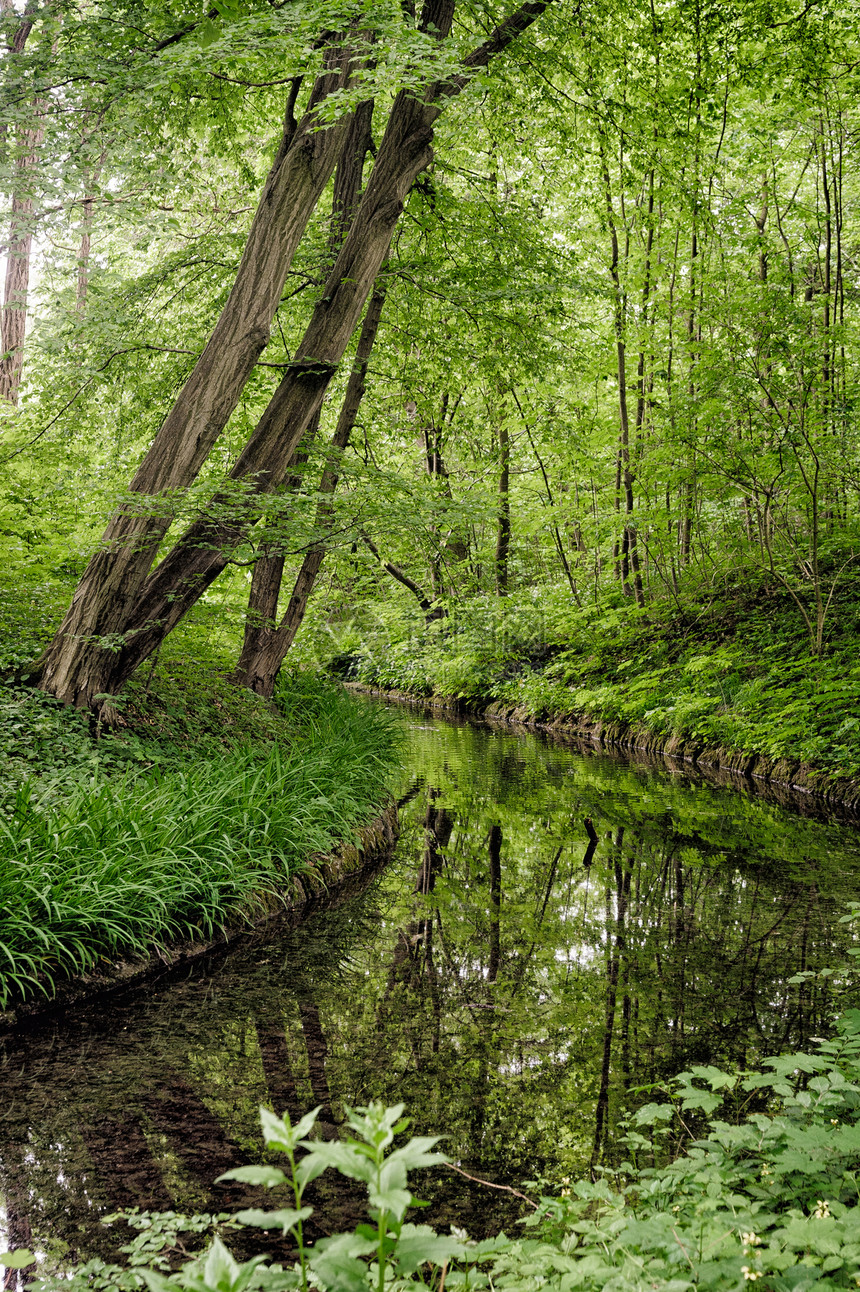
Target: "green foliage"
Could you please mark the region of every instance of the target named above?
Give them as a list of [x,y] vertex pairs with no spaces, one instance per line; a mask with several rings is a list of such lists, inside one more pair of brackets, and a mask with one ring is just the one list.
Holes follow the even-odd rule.
[[664,603],[641,610],[618,599],[617,605],[578,608],[562,595],[517,594],[504,599],[475,599],[430,631],[409,633],[409,619],[401,619],[400,640],[390,619],[381,631],[365,633],[363,645],[335,663],[336,670],[369,684],[419,695],[434,694],[482,705],[498,700],[539,721],[581,715],[707,745],[808,762],[836,775],[854,776],[860,773],[860,674],[854,658],[854,617],[858,613],[857,582],[846,584],[837,603],[841,620],[833,626],[828,653],[811,657],[787,595],[760,585],[734,585],[716,596],[678,606]]
[[[236,1292],[317,1287],[332,1292],[409,1287],[573,1291],[656,1292],[724,1292],[757,1282],[777,1292],[855,1287],[860,1276],[860,1204],[856,1168],[860,1137],[860,1011],[849,1011],[840,1018],[837,1035],[811,1050],[766,1059],[759,1071],[732,1073],[710,1066],[693,1067],[657,1092],[631,1119],[624,1142],[629,1157],[616,1169],[576,1181],[566,1180],[543,1194],[523,1222],[524,1236],[474,1241],[460,1231],[445,1236],[404,1219],[415,1202],[407,1172],[447,1161],[427,1136],[393,1147],[404,1127],[403,1106],[372,1105],[347,1111],[348,1136],[336,1142],[310,1138],[318,1108],[296,1124],[261,1109],[266,1145],[287,1158],[288,1172],[272,1166],[238,1168],[221,1177],[289,1193],[293,1205],[273,1211],[251,1208],[234,1217],[239,1224],[290,1234],[298,1253],[294,1266],[271,1263],[261,1255],[239,1264],[217,1236],[206,1251],[167,1275],[161,1253],[128,1271],[94,1262],[59,1279],[38,1280],[38,1290],[130,1287],[130,1272],[152,1292]],[[330,1168],[366,1186],[371,1223],[307,1246],[301,1230],[312,1209],[302,1204],[306,1185]],[[653,1164],[663,1142],[678,1131],[687,1144],[662,1166]]]
[[[142,955],[175,938],[210,937],[228,922],[248,918],[264,904],[277,905],[291,878],[328,853],[379,808],[394,753],[391,727],[379,715],[368,713],[331,684],[298,683],[294,692],[286,678],[279,694],[289,716],[272,723],[279,741],[267,742],[265,725],[249,744],[247,730],[227,750],[211,736],[189,756],[180,746],[128,736],[93,742],[80,715],[17,692],[6,706],[7,723],[0,729],[24,773],[7,799],[0,827],[0,1004],[37,991],[50,995],[58,980],[120,957]],[[187,695],[182,713],[186,722],[194,698]],[[198,712],[196,722],[205,728],[208,718]],[[27,722],[8,722],[21,713]]]

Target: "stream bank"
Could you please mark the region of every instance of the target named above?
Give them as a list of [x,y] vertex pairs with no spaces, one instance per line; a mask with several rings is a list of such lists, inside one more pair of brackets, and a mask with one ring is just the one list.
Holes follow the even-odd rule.
[[393,801],[372,823],[356,828],[354,841],[343,843],[332,855],[310,858],[306,868],[290,877],[280,898],[258,908],[239,913],[209,938],[189,939],[156,947],[148,955],[125,958],[95,966],[93,970],[58,984],[52,996],[25,999],[0,1014],[0,1032],[13,1030],[45,1016],[127,990],[147,986],[202,959],[222,955],[239,944],[264,943],[296,927],[319,910],[334,908],[363,888],[391,856],[399,835],[398,807]]
[[[687,763],[674,770],[596,751],[579,752],[557,738],[397,709],[391,715],[403,733],[400,770],[391,785],[400,805],[401,834],[393,858],[355,897],[315,913],[294,929],[272,928],[127,991],[36,1019],[0,1037],[0,1185],[17,1243],[45,1253],[45,1266],[58,1268],[99,1255],[111,1260],[125,1235],[98,1222],[122,1206],[208,1214],[267,1204],[253,1186],[215,1181],[221,1172],[262,1160],[258,1107],[288,1110],[293,1121],[319,1105],[322,1138],[343,1136],[346,1107],[404,1102],[417,1134],[446,1134],[445,1150],[467,1177],[440,1166],[419,1177],[420,1196],[431,1204],[418,1218],[445,1233],[452,1223],[478,1237],[514,1232],[527,1195],[588,1173],[593,1154],[611,1165],[626,1153],[616,1138],[625,1120],[689,1065],[758,1068],[764,1056],[809,1048],[857,998],[851,977],[831,973],[858,949],[856,927],[842,918],[860,883],[860,837],[854,826],[785,810],[760,795],[704,783]],[[326,1174],[316,1183],[314,1240],[365,1220],[364,1189]],[[269,1231],[259,1240],[275,1260],[285,1255],[279,1235]],[[589,853],[588,819],[598,840]]]
[[788,593],[740,570],[723,588],[687,586],[681,599],[638,607],[619,595],[604,598],[602,604],[573,605],[562,593],[535,586],[518,588],[507,595],[447,602],[444,618],[422,624],[392,612],[377,624],[366,615],[341,633],[336,654],[319,642],[319,663],[345,681],[430,702],[442,712],[456,712],[584,739],[595,746],[670,757],[757,784],[782,785],[856,811],[860,801],[860,676],[856,637],[860,624],[860,579],[847,577],[835,594],[825,642],[813,652],[797,606]]
[[6,1022],[151,977],[168,966],[202,955],[257,925],[267,925],[392,845],[395,827],[387,786],[398,759],[396,738],[384,714],[363,705],[326,679],[286,675],[273,704],[229,685],[212,670],[173,670],[147,692],[130,688],[126,726],[107,735],[89,730],[86,717],[30,690],[0,687],[0,743],[9,750],[0,789],[0,1000]]
[[714,783],[739,786],[744,783],[767,787],[776,801],[796,810],[798,795],[809,795],[829,810],[860,816],[860,780],[833,775],[809,763],[789,758],[772,759],[762,754],[750,753],[675,735],[663,736],[635,723],[606,721],[581,712],[548,717],[535,713],[528,706],[441,696],[425,696],[398,690],[387,690],[359,682],[349,682],[346,687],[355,693],[424,708],[439,713],[518,730],[544,732],[560,738],[572,739],[599,751],[632,753],[641,758],[663,760],[665,764],[687,763]]

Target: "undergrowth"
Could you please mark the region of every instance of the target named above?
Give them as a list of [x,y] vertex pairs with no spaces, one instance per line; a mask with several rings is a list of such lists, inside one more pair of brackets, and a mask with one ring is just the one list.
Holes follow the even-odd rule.
[[[86,716],[17,681],[0,688],[0,1009],[37,993],[51,996],[58,982],[123,957],[147,955],[175,939],[212,937],[218,929],[281,901],[291,879],[373,817],[386,798],[385,783],[395,755],[394,733],[384,714],[355,703],[337,683],[300,673],[284,673],[272,705],[224,681],[222,659],[200,650],[192,658],[174,654],[135,680],[120,699],[122,726],[103,731]],[[16,658],[7,637],[0,641],[0,657]]]
[[558,590],[536,590],[452,607],[447,618],[425,629],[390,620],[383,631],[346,634],[329,666],[338,674],[381,688],[453,699],[480,707],[494,701],[518,707],[538,720],[586,715],[608,722],[634,724],[663,737],[674,736],[766,756],[802,760],[838,776],[860,776],[860,665],[856,653],[856,634],[860,618],[860,584],[846,582],[834,597],[824,654],[810,656],[808,635],[787,592],[746,579],[699,600],[651,603],[642,610],[616,596],[580,609]]

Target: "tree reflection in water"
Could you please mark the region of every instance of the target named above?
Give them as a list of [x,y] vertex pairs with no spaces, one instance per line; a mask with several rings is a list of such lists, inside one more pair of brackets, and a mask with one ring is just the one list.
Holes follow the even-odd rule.
[[[511,1225],[521,1204],[512,1193],[475,1184],[466,1175],[505,1185],[584,1172],[598,1159],[612,1157],[619,1116],[649,1095],[636,1091],[696,1062],[753,1065],[762,1055],[798,1046],[826,1030],[834,1011],[831,979],[789,984],[789,976],[841,962],[854,935],[839,919],[860,872],[860,847],[852,827],[799,815],[758,797],[522,738],[406,716],[408,778],[401,790],[403,833],[396,860],[366,893],[267,943],[258,940],[132,997],[97,1004],[4,1040],[0,1142],[5,1240],[59,1257],[109,1253],[122,1237],[97,1225],[98,1216],[122,1206],[227,1210],[259,1200],[251,1190],[211,1183],[223,1169],[260,1157],[256,1107],[265,1102],[294,1116],[321,1104],[320,1133],[337,1136],[346,1104],[404,1101],[421,1131],[448,1133],[443,1146],[466,1176],[439,1167],[421,1183],[431,1223],[464,1225],[475,1234]],[[323,1177],[316,1183],[317,1235],[355,1223],[360,1204],[345,1181]]]

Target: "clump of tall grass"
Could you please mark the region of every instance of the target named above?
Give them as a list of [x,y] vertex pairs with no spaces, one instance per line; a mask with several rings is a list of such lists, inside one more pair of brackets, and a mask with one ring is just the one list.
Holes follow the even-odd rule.
[[393,759],[393,737],[383,718],[328,686],[316,694],[306,685],[301,711],[289,716],[295,735],[287,742],[268,747],[250,746],[132,777],[99,780],[90,787],[76,786],[62,804],[39,791],[37,780],[24,783],[0,826],[0,1007],[39,990],[50,996],[57,981],[123,955],[144,954],[179,938],[212,936],[219,928],[282,893],[289,878],[304,869],[313,854],[327,853],[375,813],[384,797],[385,774]]

